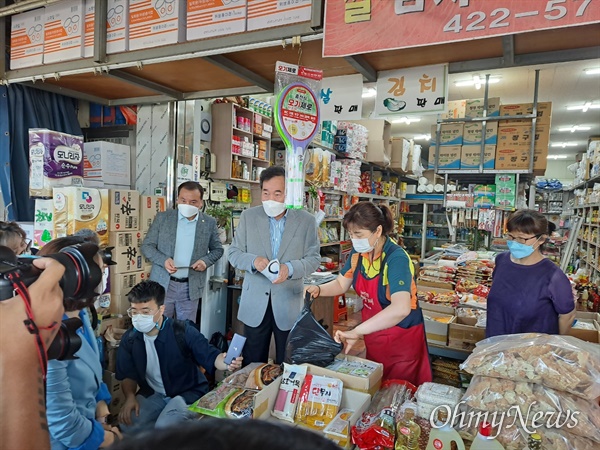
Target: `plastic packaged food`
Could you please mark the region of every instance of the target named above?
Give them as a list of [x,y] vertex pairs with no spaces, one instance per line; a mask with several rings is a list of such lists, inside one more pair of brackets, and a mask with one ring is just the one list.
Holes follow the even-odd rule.
[[230,418],[240,419],[245,418],[252,418],[254,410],[254,398],[257,392],[256,390],[245,389],[234,394],[229,397],[223,408],[226,416]]
[[274,417],[294,423],[294,419],[301,389],[306,375],[307,367],[305,366],[292,365],[284,363],[284,371],[279,390],[272,413]]
[[305,378],[304,383],[300,392],[300,399],[296,416],[295,421],[303,424],[311,428],[320,430],[324,428],[334,419],[338,412],[341,404],[343,385],[342,381],[334,378],[312,375],[308,374]]
[[[588,438],[600,443],[600,406],[594,402],[590,402],[566,392],[550,389],[541,385],[487,377],[475,376],[472,381],[463,399],[470,408],[491,411],[507,411],[514,407],[518,407],[523,417],[532,418],[534,414],[540,412],[544,413],[544,421],[550,420],[559,423],[567,422],[569,433]],[[569,417],[577,417],[577,422],[571,422]]]
[[340,410],[334,419],[327,425],[323,431],[327,438],[333,441],[341,447],[344,448],[350,443],[350,423],[349,421],[355,410],[345,408]]
[[597,344],[585,342],[571,336],[548,335],[530,333],[492,337],[479,342],[467,360],[461,365],[461,369],[473,374],[526,382],[541,384],[553,389],[564,390],[580,397],[592,400],[600,396],[600,355]]
[[418,407],[418,416],[427,419],[429,419],[433,411],[437,406],[444,405],[448,406],[452,409],[459,403],[463,393],[461,389],[446,385],[429,382],[425,382],[418,389],[415,396],[416,396]]
[[280,366],[272,364],[261,364],[252,371],[249,375],[245,384],[245,388],[250,389],[261,390],[270,384],[282,374],[282,370]]
[[338,359],[336,358],[333,363],[326,367],[328,369],[336,372],[364,378],[368,378],[380,365],[366,360],[358,361],[351,361],[343,359]]
[[264,363],[252,363],[247,366],[233,373],[227,377],[222,381],[222,384],[227,384],[233,386],[244,387],[248,380],[249,376],[255,369]]
[[235,394],[241,392],[240,388],[224,384],[222,384],[212,391],[209,392],[189,407],[189,410],[214,417],[225,418],[226,414],[224,410],[224,406],[230,397]]

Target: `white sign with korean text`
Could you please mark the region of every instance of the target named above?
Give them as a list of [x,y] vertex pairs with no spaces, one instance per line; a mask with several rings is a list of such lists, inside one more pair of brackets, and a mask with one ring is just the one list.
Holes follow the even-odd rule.
[[339,120],[360,120],[362,117],[362,98],[363,78],[361,74],[324,78],[322,81],[320,95],[321,121]]
[[397,114],[403,115],[410,114],[429,114],[445,112],[448,86],[448,64],[412,68],[384,71],[378,73],[375,113],[382,116]]

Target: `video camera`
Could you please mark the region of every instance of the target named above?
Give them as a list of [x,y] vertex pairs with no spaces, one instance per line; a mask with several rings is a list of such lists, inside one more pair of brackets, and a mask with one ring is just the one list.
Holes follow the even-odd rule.
[[[72,311],[92,304],[96,296],[100,294],[95,291],[102,280],[103,270],[94,260],[97,254],[101,257],[104,264],[109,265],[114,264],[112,261],[111,248],[100,251],[98,246],[90,243],[85,243],[63,248],[59,253],[45,256],[55,259],[65,267],[65,272],[59,283],[62,290],[65,310]],[[29,286],[37,280],[42,271],[33,265],[32,258],[18,257],[8,247],[0,246],[0,301],[11,298],[15,295],[13,285],[7,275],[11,273],[17,273],[25,285]],[[48,349],[48,359],[55,359],[59,360],[74,359],[74,354],[81,348],[81,339],[75,331],[83,325],[79,318],[71,318],[62,321],[58,334]],[[88,301],[82,304],[82,300]]]

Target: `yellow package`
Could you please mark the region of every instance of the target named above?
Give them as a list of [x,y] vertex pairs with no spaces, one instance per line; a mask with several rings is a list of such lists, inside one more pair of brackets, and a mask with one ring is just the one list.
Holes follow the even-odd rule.
[[300,394],[300,402],[295,421],[314,429],[321,430],[327,426],[337,415],[341,403],[343,388],[343,384],[341,380],[333,378],[312,375],[308,374],[305,378]]
[[108,245],[109,241],[108,229],[109,211],[108,190],[85,187],[59,187],[53,189],[54,221],[54,237],[61,237],[71,235],[84,228],[89,229],[97,233],[102,245]]

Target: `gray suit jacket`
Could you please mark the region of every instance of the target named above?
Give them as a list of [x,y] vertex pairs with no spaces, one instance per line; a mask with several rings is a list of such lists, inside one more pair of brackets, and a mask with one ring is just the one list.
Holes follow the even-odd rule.
[[[142,244],[141,251],[153,264],[150,279],[159,283],[167,290],[170,278],[169,274],[164,267],[165,261],[174,256],[178,217],[178,210],[174,209],[157,214]],[[191,261],[192,265],[197,260],[202,259],[208,267],[217,262],[222,256],[224,251],[218,236],[218,232],[215,219],[203,213],[199,212],[193,251]],[[197,299],[202,297],[206,281],[206,271],[201,272],[189,269],[189,291],[190,299]]]
[[[271,296],[273,314],[278,328],[282,330],[290,330],[302,309],[303,303],[303,278],[316,270],[320,262],[319,242],[315,217],[303,210],[288,210],[284,231],[278,255],[272,255],[269,219],[262,206],[257,206],[243,212],[228,254],[229,261],[234,267],[246,271],[243,284],[238,319],[247,325],[253,327],[259,326],[263,319]],[[253,262],[259,255],[271,260],[277,257],[281,264],[290,262],[293,268],[293,278],[280,284],[273,284],[263,275],[253,269]]]

